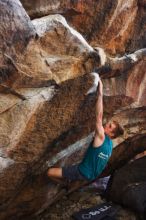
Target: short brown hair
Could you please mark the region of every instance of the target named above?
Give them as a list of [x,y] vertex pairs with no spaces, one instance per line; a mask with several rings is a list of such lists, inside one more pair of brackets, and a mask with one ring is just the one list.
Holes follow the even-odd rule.
[[116,128],[114,130],[114,134],[113,138],[118,138],[116,137],[120,136],[124,134],[124,130],[122,126],[116,121],[113,121],[114,125],[115,123]]

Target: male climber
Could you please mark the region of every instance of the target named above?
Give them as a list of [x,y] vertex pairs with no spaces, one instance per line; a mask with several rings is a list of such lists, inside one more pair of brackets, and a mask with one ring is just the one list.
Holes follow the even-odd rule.
[[98,88],[97,91],[96,112],[95,132],[93,141],[92,142],[89,146],[86,152],[82,161],[78,164],[66,167],[54,168],[49,168],[47,173],[50,178],[55,179],[63,178],[68,181],[85,180],[90,181],[96,179],[101,173],[104,169],[111,155],[112,151],[112,141],[111,139],[118,137],[118,136],[123,134],[123,130],[121,126],[115,121],[112,121],[108,122],[104,127],[103,124],[103,86],[101,80],[99,80]]

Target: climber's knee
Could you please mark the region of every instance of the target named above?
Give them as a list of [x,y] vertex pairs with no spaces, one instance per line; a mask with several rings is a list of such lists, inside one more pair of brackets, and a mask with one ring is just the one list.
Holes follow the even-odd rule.
[[56,177],[61,178],[62,176],[62,168],[52,168],[48,169],[47,175],[50,177]]

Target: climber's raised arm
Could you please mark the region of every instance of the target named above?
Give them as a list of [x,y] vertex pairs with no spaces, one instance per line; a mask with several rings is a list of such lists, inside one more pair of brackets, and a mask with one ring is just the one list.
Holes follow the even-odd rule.
[[99,80],[99,83],[97,91],[97,95],[96,108],[96,113],[95,111],[96,116],[95,131],[95,136],[93,145],[97,147],[101,145],[103,143],[105,135],[104,134],[103,121],[102,123],[103,119],[103,85],[101,80]]

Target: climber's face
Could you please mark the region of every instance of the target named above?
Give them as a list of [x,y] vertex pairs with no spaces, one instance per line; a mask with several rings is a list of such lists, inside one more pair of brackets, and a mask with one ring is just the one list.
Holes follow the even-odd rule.
[[116,124],[112,121],[110,121],[104,126],[104,130],[105,134],[106,134],[110,137],[113,138],[114,136],[114,132],[116,128]]

